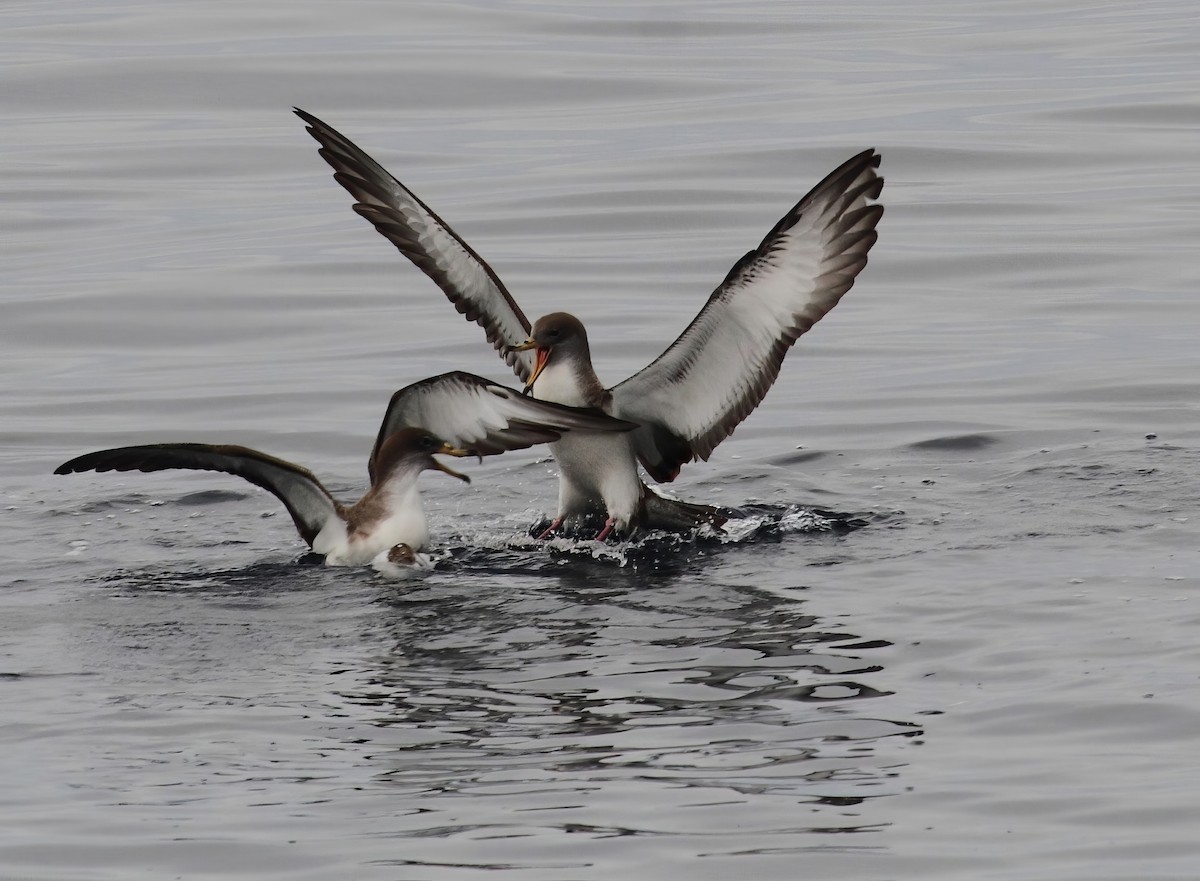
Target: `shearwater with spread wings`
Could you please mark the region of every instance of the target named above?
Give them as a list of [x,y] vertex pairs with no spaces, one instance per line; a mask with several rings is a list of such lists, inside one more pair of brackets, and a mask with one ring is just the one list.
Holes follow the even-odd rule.
[[640,527],[685,530],[706,522],[719,525],[722,519],[716,508],[663,498],[640,479],[638,462],[656,482],[673,481],[686,461],[703,460],[755,409],[779,374],[783,359],[795,341],[836,305],[865,266],[884,207],[877,202],[884,180],[876,173],[881,157],[873,150],[862,151],[831,172],[783,216],[756,248],[739,259],[681,335],[651,364],[615,386],[605,389],[593,368],[584,324],[568,312],[553,312],[531,324],[492,268],[419,198],[353,142],[311,114],[297,109],[338,182],[357,200],[352,207],[438,285],[461,314],[482,326],[489,341],[535,398],[569,405],[593,407],[639,426],[628,434],[576,432],[550,444],[561,473],[557,515],[541,537],[593,514],[606,518],[598,539]]

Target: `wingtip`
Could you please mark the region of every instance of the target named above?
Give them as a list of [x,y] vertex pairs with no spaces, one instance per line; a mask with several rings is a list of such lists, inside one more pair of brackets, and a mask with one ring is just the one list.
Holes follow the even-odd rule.
[[305,124],[306,130],[315,137],[318,129],[327,129],[330,127],[317,117],[301,108],[294,106],[293,113],[299,117]]
[[876,148],[872,147],[861,152],[850,160],[848,164],[855,165],[860,163],[865,166],[873,168],[879,168],[881,163],[882,155]]
[[97,454],[85,454],[71,459],[61,464],[54,469],[53,473],[56,475],[63,475],[97,470]]
[[844,164],[843,168],[852,167],[862,167],[879,168],[881,164],[882,155],[877,148],[873,147],[864,150],[854,156]]

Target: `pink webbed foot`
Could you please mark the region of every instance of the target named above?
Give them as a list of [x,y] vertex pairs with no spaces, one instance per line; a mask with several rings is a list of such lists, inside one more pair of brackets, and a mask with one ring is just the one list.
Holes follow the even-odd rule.
[[547,529],[537,536],[536,540],[541,541],[545,540],[551,536],[562,524],[565,518],[560,516],[551,523]]

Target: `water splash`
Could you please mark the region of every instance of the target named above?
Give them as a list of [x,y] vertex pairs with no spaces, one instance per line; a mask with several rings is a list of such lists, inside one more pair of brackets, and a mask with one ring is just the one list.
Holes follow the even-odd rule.
[[859,515],[791,505],[782,506],[756,505],[722,511],[729,518],[720,530],[705,525],[688,533],[672,533],[655,530],[642,532],[624,541],[600,543],[594,539],[602,524],[597,523],[541,541],[536,538],[550,523],[546,518],[532,525],[525,533],[516,535],[486,534],[459,536],[434,558],[434,567],[441,570],[460,569],[496,572],[519,572],[560,571],[564,564],[591,562],[622,568],[665,570],[690,565],[699,556],[706,556],[730,546],[743,546],[765,541],[777,541],[785,535],[843,533],[869,524]]

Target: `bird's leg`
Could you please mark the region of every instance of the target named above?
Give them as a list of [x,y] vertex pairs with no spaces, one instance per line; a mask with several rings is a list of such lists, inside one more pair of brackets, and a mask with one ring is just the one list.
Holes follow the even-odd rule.
[[540,541],[545,540],[553,534],[562,524],[565,518],[565,515],[558,517],[550,524],[548,528],[538,535],[536,540]]
[[616,523],[615,519],[610,516],[606,520],[603,528],[595,540],[603,543],[612,532]]

